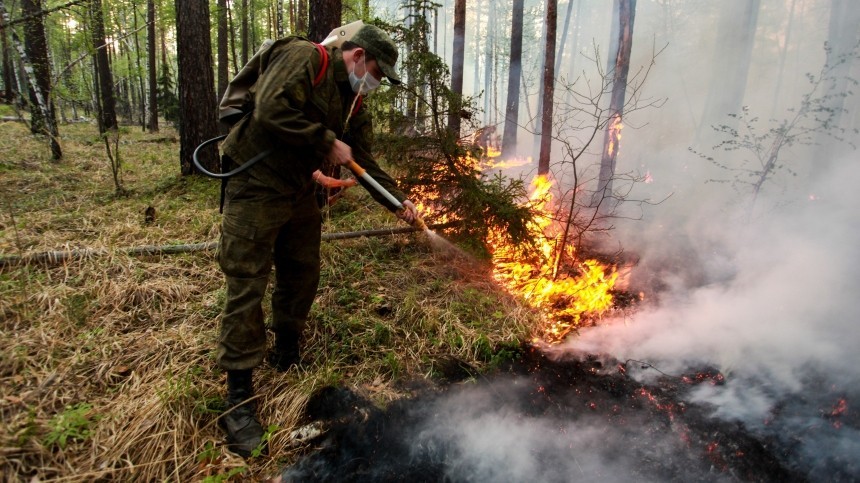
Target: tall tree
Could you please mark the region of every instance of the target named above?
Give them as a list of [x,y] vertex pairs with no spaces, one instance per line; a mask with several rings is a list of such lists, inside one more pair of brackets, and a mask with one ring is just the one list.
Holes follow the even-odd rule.
[[308,0],[297,0],[296,25],[296,29],[295,33],[299,35],[307,35],[308,4]]
[[217,96],[220,100],[226,90],[229,81],[228,68],[228,47],[227,0],[218,0],[217,18],[218,22],[217,29]]
[[[828,88],[827,97],[825,101],[827,112],[831,114],[822,130],[818,132],[816,143],[822,147],[816,155],[816,160],[826,165],[832,163],[834,158],[844,154],[844,150],[851,147],[845,143],[835,143],[830,136],[843,129],[841,125],[846,100],[849,96],[845,93],[850,91],[849,84],[852,68],[857,57],[858,41],[860,41],[860,14],[856,2],[849,0],[831,0],[831,9],[828,30],[826,60],[827,65],[831,70],[832,81]],[[826,172],[825,166],[821,166],[815,170],[816,175]]]
[[341,25],[342,0],[313,0],[309,10],[309,19],[308,38],[315,42],[319,42],[323,41],[329,32]]
[[138,17],[137,6],[132,4],[134,23],[134,44],[136,67],[136,75],[138,82],[138,93],[140,109],[139,111],[141,126],[145,132],[147,124],[146,126],[145,90],[144,71],[141,64],[141,55],[142,55],[138,33]]
[[94,64],[96,69],[98,97],[98,119],[99,131],[103,134],[109,130],[116,130],[118,126],[116,111],[116,103],[113,88],[113,82],[105,36],[103,9],[101,0],[91,0],[90,7],[90,18],[94,51]]
[[[564,56],[565,46],[567,42],[568,33],[572,15],[572,9],[574,0],[568,0],[567,9],[561,39],[559,43],[559,50],[556,59],[555,70],[556,74],[561,73],[561,69],[562,61]],[[580,7],[582,2],[581,0],[580,0]]]
[[[193,151],[200,143],[217,135],[216,118],[216,101],[210,35],[210,20],[208,0],[176,0],[177,45],[179,72],[179,103],[180,165],[182,174],[186,175],[194,173],[192,158]],[[201,154],[201,161],[208,170],[217,171],[219,163],[216,150],[209,150]]]
[[13,70],[13,63],[11,59],[8,42],[7,30],[5,27],[5,18],[0,17],[0,40],[2,40],[2,64],[2,76],[4,89],[3,98],[6,102],[13,102],[17,89],[15,82],[15,76]]
[[35,134],[44,134],[50,138],[53,159],[58,160],[62,158],[62,150],[59,143],[56,116],[51,94],[51,78],[47,44],[43,21],[41,0],[22,0],[22,14],[30,19],[24,24],[25,36],[25,50],[34,72],[36,82],[29,88],[31,103],[31,132]]
[[761,0],[723,0],[720,4],[721,13],[714,58],[712,64],[714,69],[702,121],[697,136],[697,141],[701,141],[705,129],[710,130],[714,123],[724,124],[733,127],[736,118],[727,117],[731,114],[738,114],[742,106],[748,78],[748,74],[754,45]]
[[242,0],[241,19],[241,30],[240,32],[242,44],[241,49],[241,61],[242,65],[246,65],[249,60],[249,45],[250,41],[249,26],[249,0]]
[[487,27],[488,38],[486,42],[485,49],[484,80],[484,125],[492,125],[491,116],[492,107],[491,98],[496,96],[492,91],[493,84],[493,72],[492,68],[495,63],[494,59],[496,19],[495,18],[496,11],[495,2],[488,2]]
[[609,213],[614,207],[614,202],[612,196],[612,181],[615,174],[616,161],[620,146],[620,138],[625,100],[630,59],[632,50],[633,30],[635,16],[636,0],[616,0],[618,7],[618,17],[612,21],[618,23],[618,40],[611,42],[617,46],[611,71],[612,75],[612,88],[597,189],[591,202],[603,213]]
[[147,0],[147,47],[148,93],[148,129],[151,133],[159,131],[158,122],[158,104],[157,99],[158,91],[156,61],[156,31],[155,20],[156,16],[155,5],[155,0]]
[[284,8],[282,0],[275,0],[274,4],[275,12],[275,35],[279,38],[284,37],[284,25],[283,10]]
[[791,44],[797,0],[792,0],[789,10],[789,16],[784,35],[784,39],[779,58],[779,66],[776,85],[773,89],[773,98],[770,116],[773,118],[776,116],[780,98],[783,96],[781,90],[786,63],[787,55]]
[[[462,96],[463,90],[464,61],[465,57],[465,38],[466,16],[466,0],[455,0],[454,15],[454,30],[453,49],[452,72],[452,84],[451,88],[453,93],[458,96]],[[457,137],[459,137],[460,129],[460,108],[459,102],[450,110],[448,118],[448,128]]]
[[543,81],[543,108],[541,114],[541,138],[538,165],[538,175],[545,175],[549,173],[552,139],[552,123],[555,75],[554,70],[556,42],[557,18],[557,0],[547,0],[546,19],[546,36]]
[[504,133],[503,135],[502,156],[508,158],[514,155],[517,142],[518,120],[520,97],[519,83],[522,69],[522,48],[523,26],[524,0],[513,0],[513,2],[509,72]]

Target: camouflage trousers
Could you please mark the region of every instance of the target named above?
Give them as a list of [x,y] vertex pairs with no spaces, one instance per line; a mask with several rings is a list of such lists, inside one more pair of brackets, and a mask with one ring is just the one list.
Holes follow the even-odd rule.
[[305,328],[307,317],[316,294],[320,275],[320,248],[321,215],[311,188],[294,196],[284,196],[244,173],[231,178],[226,186],[221,235],[217,258],[226,279],[226,301],[222,316],[216,357],[218,365],[226,370],[248,369],[258,366],[265,356],[267,338],[262,305],[273,265],[275,270],[275,283],[272,295],[272,316],[270,328],[276,334],[299,335]]

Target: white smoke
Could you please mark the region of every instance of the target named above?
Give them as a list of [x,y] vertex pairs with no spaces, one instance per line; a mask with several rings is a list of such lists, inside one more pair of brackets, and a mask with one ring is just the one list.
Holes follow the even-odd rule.
[[[673,246],[671,239],[652,253],[643,253],[640,265],[644,271],[669,264],[680,272],[688,268],[696,273],[695,277],[676,272],[677,280],[655,305],[628,318],[595,327],[568,341],[562,349],[606,354],[622,360],[643,360],[670,374],[705,366],[715,366],[727,376],[726,386],[701,385],[692,400],[713,404],[716,417],[741,421],[751,428],[764,428],[775,411],[791,406],[791,419],[770,430],[788,432],[831,424],[822,418],[837,401],[837,394],[857,395],[860,369],[856,355],[860,342],[860,305],[856,296],[860,291],[860,213],[856,188],[860,167],[853,156],[839,161],[832,173],[823,174],[812,188],[815,198],[799,194],[794,203],[784,204],[744,224],[745,213],[726,213],[722,218],[713,215],[718,211],[703,207],[706,217],[695,211],[686,218],[684,247]],[[800,451],[808,458],[803,471],[810,471],[824,452],[848,457],[860,447],[857,428],[846,427],[807,438]],[[655,278],[642,275],[639,280],[650,281]]]
[[[584,481],[622,482],[642,473],[634,457],[627,428],[607,428],[607,423],[598,416],[577,414],[576,420],[529,413],[521,407],[528,398],[528,389],[535,382],[527,378],[499,380],[496,384],[460,388],[436,402],[429,412],[434,415],[420,425],[410,439],[413,449],[413,458],[445,464],[445,481],[482,482],[519,482],[528,481],[551,482]],[[649,443],[641,445],[635,455],[638,460],[662,461],[667,455],[686,451],[678,437],[642,436]],[[627,424],[638,432],[645,426],[645,422],[629,420]],[[649,476],[639,476],[639,481],[648,481]]]

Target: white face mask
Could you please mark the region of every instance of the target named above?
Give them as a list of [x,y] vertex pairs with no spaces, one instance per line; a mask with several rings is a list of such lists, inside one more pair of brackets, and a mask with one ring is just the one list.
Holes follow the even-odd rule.
[[[359,79],[355,73],[355,66],[352,72],[349,73],[349,78],[353,91],[358,94],[366,94],[377,88],[380,84],[380,80],[378,80],[372,75],[367,70],[365,65],[365,75]],[[364,66],[364,57],[362,57],[361,61]]]

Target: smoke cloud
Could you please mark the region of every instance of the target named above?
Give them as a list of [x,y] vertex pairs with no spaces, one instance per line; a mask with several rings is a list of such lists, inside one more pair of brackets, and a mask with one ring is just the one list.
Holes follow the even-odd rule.
[[[855,351],[860,344],[858,293],[860,262],[860,214],[855,184],[860,168],[851,157],[834,162],[832,172],[822,174],[810,190],[816,197],[798,195],[794,201],[777,207],[745,224],[746,211],[716,210],[708,206],[667,222],[685,234],[682,247],[669,240],[659,250],[643,253],[638,271],[666,273],[666,265],[676,270],[674,282],[653,306],[628,318],[587,330],[560,349],[604,353],[620,359],[645,360],[666,373],[682,373],[687,368],[713,364],[727,376],[726,386],[703,385],[691,399],[713,405],[715,418],[739,421],[763,435],[779,439],[795,439],[799,469],[810,475],[827,476],[827,464],[836,464],[849,475],[860,475],[854,456],[860,453],[860,441],[854,408],[859,401],[860,370]],[[639,273],[639,283],[654,280],[653,273]],[[636,237],[646,246],[650,235]],[[700,230],[704,218],[709,229]],[[766,207],[770,200],[760,201]]]

